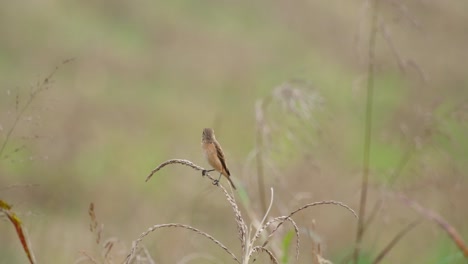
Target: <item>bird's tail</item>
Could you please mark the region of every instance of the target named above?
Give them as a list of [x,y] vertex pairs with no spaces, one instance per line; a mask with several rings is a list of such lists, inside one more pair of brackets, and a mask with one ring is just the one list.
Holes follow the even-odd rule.
[[230,177],[226,177],[230,183],[233,189],[236,190],[236,186],[235,185],[231,179]]

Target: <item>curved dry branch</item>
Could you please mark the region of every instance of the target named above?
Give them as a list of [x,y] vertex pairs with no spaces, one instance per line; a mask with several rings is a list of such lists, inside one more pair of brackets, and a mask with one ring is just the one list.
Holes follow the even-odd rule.
[[[205,171],[207,170],[200,166],[199,166],[188,160],[182,159],[171,159],[162,163],[150,172],[150,173],[146,178],[145,182],[146,182],[157,172],[164,167],[171,164],[181,164],[192,168],[199,171]],[[209,175],[209,173],[206,173],[202,176],[207,176],[210,180],[214,182],[215,180],[214,178]]]
[[270,198],[270,203],[267,210],[266,211],[264,216],[260,223],[260,225],[263,225],[264,224],[266,219],[267,219],[268,215],[271,210],[273,203],[274,196],[274,192],[273,188],[270,189],[271,193]]
[[[299,229],[295,221],[291,218],[287,216],[281,216],[273,219],[269,221],[260,228],[252,240],[252,244],[257,240],[262,232],[272,224],[276,222],[280,222],[282,223],[286,221],[290,221],[293,226],[296,234],[296,261],[298,261],[299,253],[300,240],[300,236]],[[280,226],[277,226],[268,236],[264,243],[263,242],[262,247],[264,247],[268,244],[269,240],[273,235],[278,228]]]
[[279,264],[278,260],[276,258],[273,253],[269,250],[261,246],[257,246],[252,249],[253,252],[264,252],[268,254],[270,258],[271,261],[276,264]]
[[143,239],[146,236],[157,229],[162,228],[171,227],[182,228],[187,229],[193,231],[198,234],[204,236],[212,241],[217,245],[226,251],[236,262],[240,264],[240,262],[234,254],[224,245],[219,241],[207,233],[200,230],[191,226],[177,223],[170,223],[166,224],[154,225],[140,235],[139,238],[132,243],[132,247],[130,252],[127,256],[125,263],[128,264],[132,261],[133,258],[138,245]]
[[[283,216],[283,218],[276,227],[270,234],[270,237],[287,219],[291,217],[298,212],[310,207],[318,205],[324,205],[329,204],[338,205],[345,208],[351,212],[357,218],[358,218],[357,213],[356,215],[355,211],[345,204],[337,201],[331,200],[327,201],[323,201],[307,204],[299,208],[292,212],[287,216]],[[264,247],[268,242],[268,240],[266,240],[263,245]]]
[[357,219],[358,217],[358,216],[354,210],[347,205],[341,202],[332,200],[328,200],[326,201],[321,201],[308,204],[305,205],[297,209],[289,214],[288,217],[290,217],[298,212],[310,207],[318,205],[324,205],[331,204],[340,206],[346,209],[352,213]]

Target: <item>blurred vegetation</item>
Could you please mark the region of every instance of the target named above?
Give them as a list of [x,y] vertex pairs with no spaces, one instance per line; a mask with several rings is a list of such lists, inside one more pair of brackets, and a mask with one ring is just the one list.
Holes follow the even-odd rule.
[[[260,210],[255,163],[257,118],[255,104],[285,85],[291,85],[320,100],[310,100],[307,117],[291,114],[281,97],[265,111],[265,186],[275,188],[275,215],[293,210],[305,203],[328,199],[338,200],[358,209],[362,166],[369,11],[367,1],[144,1],[25,1],[3,1],[0,11],[0,145],[4,142],[21,108],[27,103],[31,92],[65,59],[74,58],[73,62],[60,67],[51,79],[48,89],[38,93],[20,119],[0,158],[0,199],[9,203],[25,227],[38,263],[73,263],[85,252],[99,255],[101,251],[89,229],[88,205],[92,202],[104,236],[119,239],[125,252],[139,234],[154,224],[174,222],[190,224],[213,235],[235,252],[240,252],[234,220],[223,195],[199,174],[182,166],[167,168],[145,183],[145,176],[161,162],[171,158],[184,158],[206,167],[199,147],[203,127],[213,127],[222,145],[235,181],[245,188],[247,200],[253,208]],[[380,210],[364,235],[361,263],[370,263],[392,238],[418,215],[388,193],[402,193],[443,217],[467,240],[468,89],[466,65],[468,40],[468,3],[461,1],[416,1],[382,0],[376,54],[376,66],[370,187],[368,200],[369,208],[382,198]],[[466,263],[463,255],[443,231],[431,222],[425,221],[405,236],[381,263]],[[307,228],[315,219],[324,257],[336,263],[342,263],[354,247],[356,222],[339,209],[321,207],[295,217],[301,227]],[[193,252],[203,252],[229,263],[230,257],[208,242],[179,230],[163,230],[145,239],[144,244],[156,263],[174,263]],[[0,221],[0,263],[26,263],[27,258],[12,226],[6,221]],[[312,237],[303,236],[299,263],[311,263]],[[401,172],[394,181],[389,180],[401,164]],[[286,236],[283,247],[290,247]]]

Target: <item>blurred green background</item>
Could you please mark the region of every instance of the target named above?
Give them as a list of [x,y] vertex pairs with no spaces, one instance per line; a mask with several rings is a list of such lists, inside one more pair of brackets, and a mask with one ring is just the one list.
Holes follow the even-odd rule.
[[[213,127],[223,147],[235,182],[245,190],[253,210],[261,217],[255,160],[257,119],[255,105],[259,99],[274,98],[265,113],[264,137],[265,185],[276,189],[272,216],[284,215],[305,203],[330,199],[339,200],[358,210],[363,151],[367,61],[370,11],[365,1],[144,1],[83,1],[3,1],[0,8],[0,143],[4,142],[20,108],[27,103],[30,93],[63,59],[76,59],[57,70],[48,89],[38,94],[18,122],[0,160],[0,198],[11,203],[27,229],[38,263],[73,263],[86,253],[99,259],[103,250],[89,230],[88,205],[93,201],[98,221],[104,225],[102,237],[114,241],[113,260],[119,264],[138,235],[152,225],[173,222],[189,224],[213,235],[239,255],[240,246],[232,210],[221,192],[190,168],[175,166],[166,167],[145,184],[145,176],[161,162],[173,158],[187,159],[207,167],[199,147],[203,127]],[[396,199],[386,196],[386,192],[401,192],[441,215],[458,230],[463,237],[468,238],[467,176],[468,162],[468,51],[468,3],[454,0],[402,1],[381,1],[376,51],[376,67],[369,209],[380,197],[385,197],[382,208],[364,237],[364,255],[371,259],[408,223],[419,216]],[[425,221],[403,238],[382,263],[466,263],[462,255],[445,233],[432,222]],[[304,230],[311,230],[311,220],[315,219],[324,257],[339,264],[353,249],[357,221],[347,212],[337,207],[325,206],[301,213],[295,218]],[[172,229],[154,232],[143,241],[156,263],[174,263],[196,252],[206,253],[224,263],[232,263],[229,256],[209,241],[185,230]],[[26,258],[12,225],[3,217],[0,226],[0,263],[26,263]],[[299,263],[311,263],[312,240],[303,232]],[[400,176],[390,185],[388,180],[403,160],[407,160]],[[296,91],[294,98],[280,91]],[[207,263],[203,258],[190,263]],[[261,256],[258,261],[267,263],[268,259]]]

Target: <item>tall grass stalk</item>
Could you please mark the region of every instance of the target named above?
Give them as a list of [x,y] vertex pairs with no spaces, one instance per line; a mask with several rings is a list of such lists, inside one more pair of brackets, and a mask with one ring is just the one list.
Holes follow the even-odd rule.
[[355,264],[359,263],[359,258],[362,241],[363,233],[364,232],[365,214],[367,198],[369,171],[370,155],[372,131],[372,111],[374,87],[375,61],[376,38],[378,29],[378,14],[379,0],[375,0],[372,2],[371,17],[371,28],[369,41],[368,54],[367,86],[366,112],[365,127],[364,142],[363,165],[363,171],[361,189],[361,193],[359,211],[359,215],[354,254],[354,262]]

